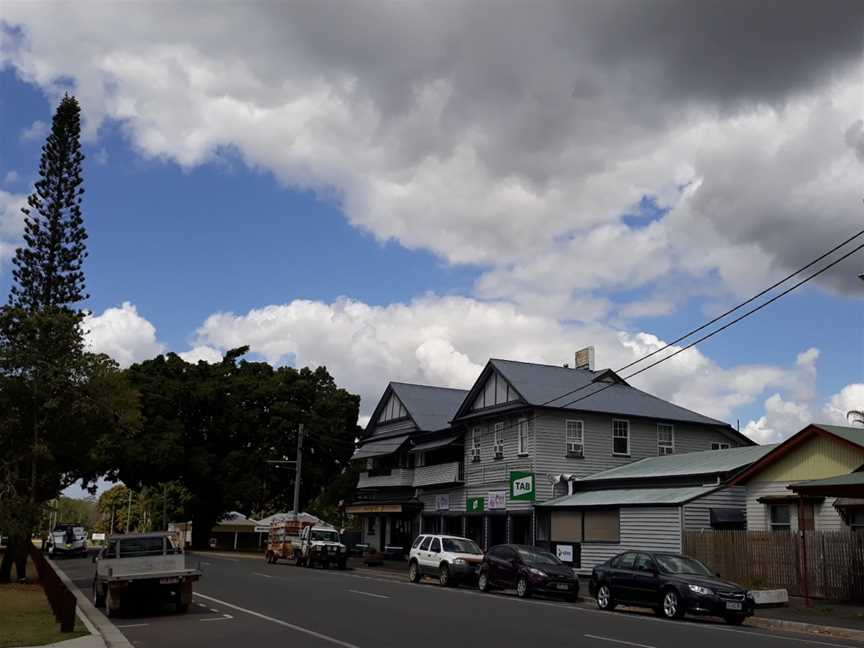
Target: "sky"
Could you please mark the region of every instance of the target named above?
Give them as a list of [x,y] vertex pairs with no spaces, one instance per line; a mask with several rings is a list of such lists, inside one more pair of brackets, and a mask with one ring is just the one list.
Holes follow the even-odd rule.
[[[325,365],[341,385],[360,395],[362,424],[390,380],[468,388],[490,356],[563,365],[580,347],[595,345],[597,366],[619,368],[750,296],[861,229],[864,152],[864,6],[857,2],[682,2],[406,3],[324,0],[313,3],[166,4],[4,3],[0,9],[0,290],[9,291],[11,257],[22,236],[21,207],[35,180],[41,146],[59,97],[71,91],[83,104],[87,241],[88,343],[125,366],[171,350],[190,360],[215,361],[226,349],[249,344],[252,358],[296,366]],[[777,442],[812,421],[844,422],[846,409],[864,407],[863,253],[780,301],[696,348],[633,379],[633,385],[739,427],[757,442]]]

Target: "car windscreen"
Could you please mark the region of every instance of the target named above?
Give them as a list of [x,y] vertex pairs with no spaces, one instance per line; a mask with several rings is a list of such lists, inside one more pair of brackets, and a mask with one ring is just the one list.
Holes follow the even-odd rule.
[[326,531],[313,530],[311,533],[311,540],[316,541],[339,542],[339,537],[337,532],[333,531]]
[[523,562],[530,565],[557,565],[562,563],[556,556],[548,552],[520,547],[517,551]]
[[442,538],[443,550],[447,552],[478,555],[482,554],[481,549],[472,541],[468,539],[454,538]]
[[682,574],[687,575],[710,576],[714,575],[704,564],[697,560],[683,556],[658,554],[654,556],[657,563],[661,571],[668,574]]

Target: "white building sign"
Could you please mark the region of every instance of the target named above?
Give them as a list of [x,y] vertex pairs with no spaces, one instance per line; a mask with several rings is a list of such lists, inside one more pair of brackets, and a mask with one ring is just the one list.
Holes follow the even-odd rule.
[[449,494],[444,494],[442,495],[436,495],[436,510],[450,510],[450,498]]
[[556,545],[556,554],[559,560],[566,562],[573,563],[573,545],[562,545],[558,544],[560,545]]
[[506,509],[506,497],[507,493],[506,489],[501,491],[492,491],[488,492],[488,503],[487,510],[501,510]]

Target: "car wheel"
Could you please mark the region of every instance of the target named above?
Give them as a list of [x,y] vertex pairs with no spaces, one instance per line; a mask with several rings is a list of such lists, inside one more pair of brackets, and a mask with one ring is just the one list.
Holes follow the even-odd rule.
[[602,610],[614,610],[615,604],[611,591],[608,585],[602,583],[598,588],[596,597],[597,607]]
[[99,593],[98,584],[94,577],[93,586],[93,596],[94,606],[98,608],[103,608],[105,605],[105,596]]
[[482,571],[479,576],[478,581],[478,589],[482,592],[489,592],[491,588],[490,588],[488,576],[486,572]]
[[410,582],[415,583],[419,583],[421,575],[420,574],[418,563],[415,561],[409,565],[408,577]]
[[448,565],[445,564],[440,566],[439,573],[439,581],[440,585],[444,587],[448,587],[452,585],[452,581]]
[[737,626],[743,624],[746,618],[744,615],[726,615],[724,618],[727,624]]
[[674,590],[668,590],[664,593],[662,605],[663,616],[668,619],[680,619],[684,613],[678,593]]
[[520,576],[517,582],[516,591],[518,598],[526,598],[530,597],[530,592],[527,579],[523,576]]

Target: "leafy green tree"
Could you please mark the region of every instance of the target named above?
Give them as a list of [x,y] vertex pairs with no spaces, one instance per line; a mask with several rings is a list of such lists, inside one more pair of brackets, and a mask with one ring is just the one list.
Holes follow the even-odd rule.
[[229,351],[221,363],[188,363],[173,353],[129,367],[128,377],[140,394],[141,427],[115,435],[119,479],[137,489],[179,479],[190,494],[184,518],[193,522],[193,546],[205,546],[212,528],[229,510],[239,510],[247,513],[291,505],[294,471],[269,469],[267,460],[294,458],[299,423],[306,425],[301,501],[305,504],[342,471],[349,462],[357,429],[359,397],[338,388],[326,369],[273,368],[268,363],[241,361],[247,347]]

